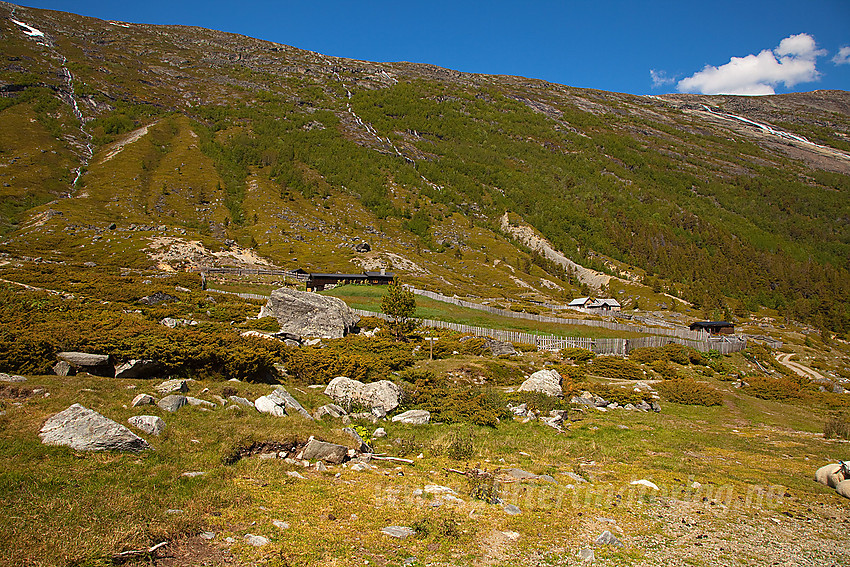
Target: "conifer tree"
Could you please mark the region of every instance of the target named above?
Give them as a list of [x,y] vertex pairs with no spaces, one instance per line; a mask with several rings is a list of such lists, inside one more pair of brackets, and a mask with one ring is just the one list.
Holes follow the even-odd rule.
[[390,329],[398,340],[405,340],[410,333],[415,329],[418,323],[413,317],[416,307],[416,302],[414,293],[403,286],[397,278],[394,278],[381,302],[381,312],[390,317],[389,323]]

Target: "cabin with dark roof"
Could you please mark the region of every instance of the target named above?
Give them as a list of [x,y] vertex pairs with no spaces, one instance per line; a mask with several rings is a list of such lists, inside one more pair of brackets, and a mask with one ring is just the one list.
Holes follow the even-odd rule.
[[711,335],[730,335],[734,334],[734,323],[723,321],[707,321],[705,322],[697,322],[693,323],[688,327],[692,331],[706,331]]
[[384,285],[388,285],[393,282],[394,274],[383,270],[379,272],[366,272],[359,274],[325,273],[311,273],[307,275],[306,286],[307,290],[312,291],[322,291],[330,287],[334,287],[338,285],[353,284]]

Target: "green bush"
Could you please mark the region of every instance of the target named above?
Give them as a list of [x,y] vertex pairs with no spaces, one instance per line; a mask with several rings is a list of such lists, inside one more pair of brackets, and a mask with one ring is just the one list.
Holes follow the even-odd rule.
[[664,379],[675,379],[679,376],[676,369],[668,360],[662,359],[655,360],[649,364],[650,368],[657,373]]
[[629,354],[629,359],[639,364],[648,364],[660,360],[672,362],[685,366],[689,364],[697,364],[701,365],[706,364],[705,358],[697,350],[675,343],[671,343],[660,347],[643,347],[632,350]]
[[504,403],[496,390],[455,383],[428,370],[408,370],[400,374],[403,384],[403,407],[410,409],[423,409],[430,412],[432,421],[448,423],[467,423],[495,427],[501,417],[505,415]]
[[515,349],[521,352],[537,352],[538,350],[536,344],[528,343],[516,342],[512,344],[515,348]]
[[762,399],[771,400],[784,400],[800,398],[803,394],[803,389],[797,381],[787,378],[778,378],[756,377],[754,376],[746,380],[748,384],[744,391],[749,394]]
[[621,405],[631,404],[636,405],[643,401],[649,402],[651,399],[649,393],[641,392],[637,392],[630,388],[620,387],[608,385],[597,384],[589,385],[589,390],[593,393],[603,398],[610,403],[615,402]]
[[51,373],[51,367],[55,360],[55,349],[48,341],[22,337],[3,332],[0,336],[0,372],[28,374],[33,375]]
[[551,410],[567,410],[571,408],[568,402],[568,397],[562,397],[550,396],[540,392],[524,392],[512,392],[505,395],[505,401],[516,405],[525,403],[528,410],[537,412],[544,415],[548,415]]
[[704,383],[695,381],[690,379],[679,379],[662,382],[658,386],[659,392],[668,400],[675,403],[690,405],[714,406],[722,404],[722,396],[718,390]]
[[562,359],[567,360],[572,360],[578,363],[586,362],[589,361],[595,357],[595,353],[590,350],[576,347],[570,347],[559,350],[559,353]]
[[638,365],[634,361],[612,356],[597,356],[588,367],[589,372],[595,374],[613,379],[624,380],[640,380],[645,378],[645,374]]
[[824,438],[829,439],[837,438],[844,439],[850,439],[850,414],[842,413],[837,413],[830,416],[826,421],[824,425]]

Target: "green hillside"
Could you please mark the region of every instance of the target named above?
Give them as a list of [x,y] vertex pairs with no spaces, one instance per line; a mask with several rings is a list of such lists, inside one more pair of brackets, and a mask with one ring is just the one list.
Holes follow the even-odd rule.
[[[230,262],[247,250],[274,265],[320,271],[389,267],[418,284],[451,294],[557,301],[597,291],[502,233],[499,220],[508,211],[514,224],[528,224],[574,262],[643,286],[619,297],[628,303],[665,291],[686,299],[707,316],[743,316],[763,308],[843,334],[850,330],[850,142],[850,94],[836,91],[754,98],[689,96],[643,97],[579,89],[516,77],[474,75],[409,63],[374,63],[327,57],[295,48],[204,29],[111,23],[69,14],[16,7],[16,18],[44,32],[45,38],[29,37],[9,17],[12,6],[0,5],[3,61],[0,79],[0,250],[13,255],[134,267]],[[810,139],[813,145],[770,134],[728,115],[744,117]],[[200,241],[206,254],[187,256],[186,242]],[[368,255],[354,253],[353,246],[365,240],[373,247]]]

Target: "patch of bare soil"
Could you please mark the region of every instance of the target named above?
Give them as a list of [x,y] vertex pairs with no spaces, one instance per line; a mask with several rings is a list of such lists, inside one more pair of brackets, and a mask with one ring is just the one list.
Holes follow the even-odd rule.
[[151,557],[151,562],[140,563],[137,565],[152,565],[156,567],[200,567],[205,566],[228,567],[239,567],[243,564],[232,556],[228,551],[219,547],[214,543],[196,536],[173,542],[157,551],[155,557]]

